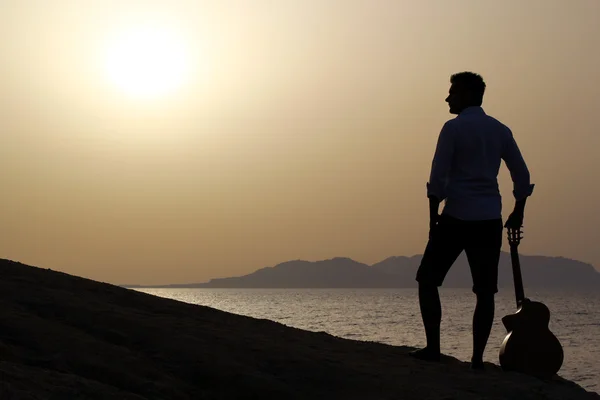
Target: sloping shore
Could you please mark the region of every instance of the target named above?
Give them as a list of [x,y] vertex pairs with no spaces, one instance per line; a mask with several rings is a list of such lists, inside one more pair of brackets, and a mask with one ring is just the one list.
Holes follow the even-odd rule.
[[576,384],[559,378],[545,381],[515,373],[506,373],[490,364],[484,373],[469,371],[468,364],[449,357],[436,364],[421,362],[406,355],[410,348],[341,339],[324,333],[307,332],[267,320],[260,320],[158,297],[61,273],[0,259],[0,399],[174,399],[525,399],[600,399],[600,395],[587,392]]

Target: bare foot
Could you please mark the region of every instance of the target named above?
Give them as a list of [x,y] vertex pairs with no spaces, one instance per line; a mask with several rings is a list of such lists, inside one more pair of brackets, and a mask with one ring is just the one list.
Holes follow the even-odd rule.
[[428,349],[430,348],[424,347],[426,348],[416,350],[409,353],[410,356],[416,358],[420,360],[429,361],[440,361],[440,352],[438,351]]
[[473,370],[482,371],[485,369],[483,360],[472,360],[471,362],[470,369]]

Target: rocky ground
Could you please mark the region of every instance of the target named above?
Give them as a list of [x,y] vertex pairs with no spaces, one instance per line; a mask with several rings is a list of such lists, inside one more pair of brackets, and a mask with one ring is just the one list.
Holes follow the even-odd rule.
[[490,363],[485,372],[472,372],[466,364],[448,356],[440,363],[421,362],[408,356],[410,348],[341,339],[324,333],[307,332],[267,320],[260,320],[153,296],[119,287],[0,259],[0,400],[65,399],[344,399],[447,399],[600,399],[600,395],[587,392],[577,385],[558,377],[545,381],[515,373],[506,373]]

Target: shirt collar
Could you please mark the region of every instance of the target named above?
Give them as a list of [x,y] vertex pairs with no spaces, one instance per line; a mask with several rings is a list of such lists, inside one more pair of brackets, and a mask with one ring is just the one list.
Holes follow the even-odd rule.
[[465,115],[476,114],[485,115],[485,112],[481,106],[471,106],[466,108],[459,114],[461,115]]

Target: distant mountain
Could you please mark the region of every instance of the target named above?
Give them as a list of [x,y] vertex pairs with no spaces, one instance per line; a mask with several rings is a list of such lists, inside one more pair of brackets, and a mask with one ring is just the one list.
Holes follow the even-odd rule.
[[[521,268],[524,284],[527,287],[572,288],[600,288],[600,273],[591,265],[575,260],[559,257],[520,255]],[[383,271],[398,277],[397,282],[409,282],[408,287],[417,287],[414,278],[422,256],[409,257],[392,257],[373,265],[373,269]],[[449,272],[444,282],[444,287],[472,287],[472,280],[468,264],[465,254],[463,252]],[[512,267],[509,253],[502,252],[499,265],[498,287],[513,287]]]
[[[313,262],[298,260],[285,262],[272,267],[265,267],[245,276],[213,279],[206,283],[161,285],[151,287],[210,288],[407,288],[416,287],[415,275],[422,256],[418,255],[410,257],[391,257],[371,266],[343,257]],[[524,283],[526,287],[565,288],[600,288],[600,273],[591,265],[578,261],[561,257],[532,256],[520,255]],[[469,288],[473,285],[466,257],[463,252],[445,279],[444,287]],[[509,254],[502,252],[499,267],[499,287],[512,287],[513,283],[512,269]]]

